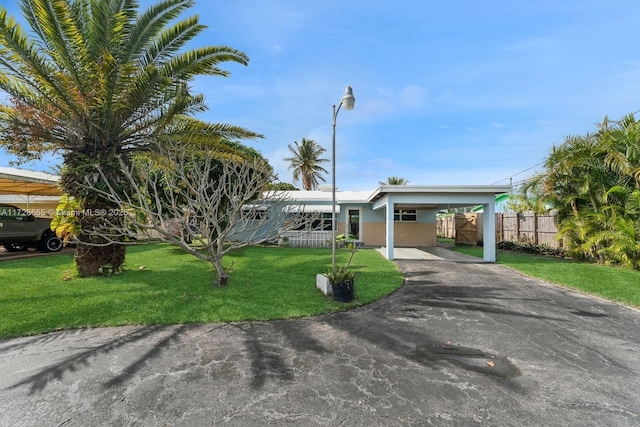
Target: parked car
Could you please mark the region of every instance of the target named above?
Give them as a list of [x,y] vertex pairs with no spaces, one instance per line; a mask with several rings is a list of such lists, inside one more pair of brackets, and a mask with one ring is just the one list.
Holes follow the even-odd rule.
[[26,211],[13,205],[4,204],[0,204],[0,244],[8,251],[14,252],[27,249],[29,247],[34,247],[49,252],[54,252],[62,249],[63,243],[50,228],[51,219],[38,218]]

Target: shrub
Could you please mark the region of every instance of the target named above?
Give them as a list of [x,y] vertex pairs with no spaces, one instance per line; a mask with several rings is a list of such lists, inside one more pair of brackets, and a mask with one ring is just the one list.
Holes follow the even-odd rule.
[[548,256],[563,257],[567,257],[566,251],[562,248],[555,248],[545,244],[538,245],[527,241],[520,242],[506,241],[497,242],[497,249],[512,251],[517,252],[523,252]]

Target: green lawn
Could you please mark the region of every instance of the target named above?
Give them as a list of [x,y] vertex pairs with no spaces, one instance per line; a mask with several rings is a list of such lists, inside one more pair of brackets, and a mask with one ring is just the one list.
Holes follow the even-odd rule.
[[[211,285],[215,276],[211,265],[166,244],[128,247],[125,273],[119,275],[63,280],[69,277],[73,262],[72,255],[65,254],[1,262],[2,290],[0,294],[0,338],[35,334],[61,329],[138,324],[161,324],[223,322],[301,317],[339,311],[371,302],[389,294],[402,285],[403,275],[392,262],[385,260],[376,250],[361,250],[356,253],[352,265],[357,273],[355,281],[356,300],[349,304],[337,303],[315,288],[315,275],[326,271],[331,263],[331,251],[327,249],[264,247],[249,247],[225,257],[225,263],[233,266],[229,286],[217,289]],[[348,252],[340,249],[337,254],[339,263],[347,262]]]
[[[530,276],[542,279],[549,282],[562,285],[611,300],[621,302],[633,306],[640,307],[640,271],[624,269],[610,266],[580,262],[573,260],[507,251],[497,251],[497,263],[512,268]],[[453,250],[482,258],[482,248],[470,246],[456,246]]]

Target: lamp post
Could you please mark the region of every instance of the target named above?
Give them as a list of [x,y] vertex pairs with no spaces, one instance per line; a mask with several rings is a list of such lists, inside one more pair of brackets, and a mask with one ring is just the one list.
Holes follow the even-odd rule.
[[347,86],[344,94],[338,106],[333,105],[332,138],[332,273],[336,273],[336,231],[337,227],[336,212],[336,146],[335,142],[336,132],[336,122],[337,116],[342,106],[347,110],[351,110],[354,108],[355,98],[353,95],[351,86]]

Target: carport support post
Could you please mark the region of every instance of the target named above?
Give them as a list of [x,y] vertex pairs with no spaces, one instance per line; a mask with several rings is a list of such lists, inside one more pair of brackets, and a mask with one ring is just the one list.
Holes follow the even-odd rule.
[[496,231],[495,208],[495,202],[491,202],[483,205],[483,260],[489,262],[496,262]]
[[389,200],[386,207],[386,256],[388,260],[394,260],[394,203]]

